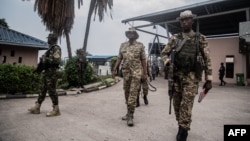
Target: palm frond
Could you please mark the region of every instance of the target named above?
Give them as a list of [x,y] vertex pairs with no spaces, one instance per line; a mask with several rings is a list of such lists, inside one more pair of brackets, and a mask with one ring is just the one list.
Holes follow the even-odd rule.
[[[74,0],[36,0],[34,6],[34,11],[37,11],[39,16],[41,17],[42,21],[46,27],[46,29],[57,34],[58,34],[59,38],[64,32],[70,33],[71,30],[73,26],[74,16],[75,18],[74,11]],[[82,3],[82,0],[78,0],[81,1],[78,3]]]
[[[96,0],[96,2],[94,8],[94,13],[95,17],[94,15],[94,21],[96,16],[98,13],[99,19],[99,21],[103,21],[104,17],[104,13],[107,12],[108,7],[111,11],[112,10],[113,4],[113,0]],[[110,11],[110,15],[112,19],[112,14]]]

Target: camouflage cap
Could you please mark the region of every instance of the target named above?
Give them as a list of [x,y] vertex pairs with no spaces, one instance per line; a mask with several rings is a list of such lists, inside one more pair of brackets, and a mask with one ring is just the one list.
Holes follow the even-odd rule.
[[196,16],[197,15],[193,14],[191,10],[186,10],[180,13],[180,17],[179,17],[175,19],[179,20],[187,18],[195,18]]
[[47,38],[51,38],[56,39],[58,38],[57,34],[53,33],[50,33]]
[[129,30],[125,32],[126,37],[128,37],[129,32],[130,33],[134,33],[136,35],[136,39],[137,39],[139,38],[139,34],[136,32],[135,28],[131,27],[133,28],[129,28]]

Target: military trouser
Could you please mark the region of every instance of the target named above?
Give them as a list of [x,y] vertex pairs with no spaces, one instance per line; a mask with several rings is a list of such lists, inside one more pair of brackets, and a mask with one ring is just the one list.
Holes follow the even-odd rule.
[[123,77],[124,81],[123,83],[123,87],[125,94],[125,98],[127,106],[128,111],[132,112],[133,113],[134,113],[136,105],[136,101],[139,89],[140,89],[140,85],[137,85],[141,83],[141,78],[139,74],[139,76],[131,74],[130,71],[124,70],[123,71]]
[[181,80],[176,80],[174,84],[174,88],[173,103],[175,113],[177,122],[179,123],[177,124],[185,129],[190,130],[190,126],[192,121],[191,117],[192,115],[192,110],[195,97],[197,94],[198,86],[198,82],[191,82],[193,81],[188,82],[184,82]]
[[43,83],[41,87],[41,92],[38,97],[37,102],[41,105],[44,100],[46,96],[47,90],[48,92],[50,97],[53,104],[54,105],[58,105],[58,94],[56,92],[56,81],[57,83],[56,69],[46,69],[43,75],[44,75],[43,78],[42,83]]
[[[142,83],[141,81],[142,92],[143,90],[143,95],[146,96],[148,95],[148,91],[149,87],[147,81],[143,81]],[[139,93],[140,95],[141,88],[139,88]]]

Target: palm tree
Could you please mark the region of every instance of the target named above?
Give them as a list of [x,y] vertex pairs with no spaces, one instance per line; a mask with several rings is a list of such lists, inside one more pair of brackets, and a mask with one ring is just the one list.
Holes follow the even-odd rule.
[[[98,13],[100,23],[104,18],[104,12],[107,12],[107,9],[108,7],[111,11],[113,4],[113,0],[91,0],[90,4],[89,9],[87,20],[85,35],[83,46],[84,53],[85,51],[86,53],[88,38],[90,28],[91,18],[94,11],[95,15],[96,16],[97,11]],[[112,19],[112,14],[111,17]],[[95,21],[95,16],[94,19]]]
[[[69,58],[72,58],[72,54],[71,50],[70,41],[69,35],[73,25],[75,15],[74,10],[74,0],[35,0],[34,9],[34,11],[38,10],[37,11],[48,31],[56,33],[60,37],[65,34],[67,44],[68,54]],[[107,8],[112,9],[113,4],[113,0],[91,0],[90,5],[87,22],[85,35],[83,48],[85,53],[86,52],[88,36],[90,27],[91,15],[92,17],[93,11],[95,14],[96,15],[98,11],[99,19],[101,21],[102,21],[104,17],[104,12],[107,12]],[[83,0],[78,0],[78,9],[83,4]]]
[[[68,51],[68,57],[71,58],[72,58],[72,54],[71,50],[70,41],[69,35],[71,30],[72,29],[75,15],[74,10],[74,0],[35,0],[34,9],[35,12],[37,9],[38,14],[41,18],[44,24],[49,31],[57,34],[59,38],[63,35],[66,36],[67,47]],[[82,0],[78,0],[78,7],[83,4]]]

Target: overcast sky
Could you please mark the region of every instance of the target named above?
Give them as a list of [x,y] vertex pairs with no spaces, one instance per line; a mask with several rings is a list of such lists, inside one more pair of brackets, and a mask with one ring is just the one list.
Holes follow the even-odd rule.
[[[120,44],[126,41],[125,31],[130,27],[130,25],[121,23],[122,20],[138,16],[161,11],[188,5],[199,2],[205,1],[207,0],[113,0],[112,19],[109,14],[110,10],[105,16],[103,22],[99,22],[98,16],[94,22],[92,19],[90,30],[87,51],[93,55],[117,55],[119,50]],[[42,40],[46,42],[46,38],[49,33],[46,28],[41,21],[41,19],[35,11],[34,13],[34,0],[27,1],[17,0],[1,0],[0,9],[0,19],[4,17],[9,26],[9,28],[17,31],[34,37]],[[73,57],[75,54],[76,49],[82,48],[83,44],[84,36],[89,4],[90,0],[83,0],[83,6],[79,9],[76,4],[75,8],[75,18],[73,28],[71,31],[70,37]],[[144,44],[147,51],[148,47],[148,43],[152,42],[154,36],[142,32],[138,32],[140,36],[138,40]],[[145,30],[156,33],[166,36],[166,32],[163,28],[159,27],[155,29],[148,27],[149,28],[144,28]],[[57,43],[62,47],[62,58],[67,57],[67,49],[66,45],[65,38],[62,38],[61,42]],[[163,44],[167,42],[167,40],[161,38],[160,40]],[[134,25],[140,24],[143,22],[135,22]],[[39,57],[43,52],[42,50],[39,54]],[[77,0],[74,1],[77,5]],[[142,24],[148,24],[146,22]]]

